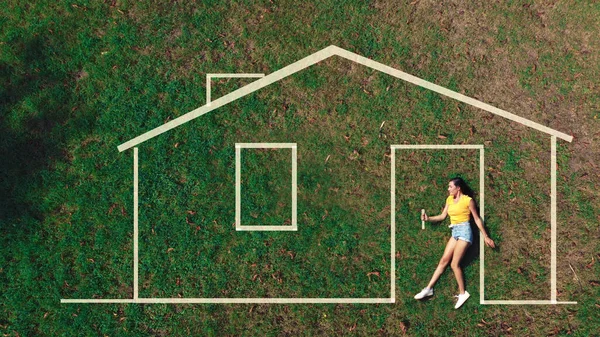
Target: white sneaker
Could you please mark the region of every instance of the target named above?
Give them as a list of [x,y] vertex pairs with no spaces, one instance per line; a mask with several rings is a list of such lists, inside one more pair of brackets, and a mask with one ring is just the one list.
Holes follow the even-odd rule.
[[457,303],[456,303],[454,308],[457,309],[464,304],[469,297],[470,297],[470,295],[466,290],[464,294],[455,295],[458,299]]
[[424,298],[428,296],[432,296],[433,294],[433,288],[424,288],[424,289],[413,297],[418,300],[419,300]]

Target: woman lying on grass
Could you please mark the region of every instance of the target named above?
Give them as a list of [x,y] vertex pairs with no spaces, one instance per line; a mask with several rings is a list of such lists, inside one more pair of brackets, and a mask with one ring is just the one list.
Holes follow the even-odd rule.
[[433,295],[433,287],[447,266],[450,262],[458,284],[459,290],[458,300],[455,306],[455,309],[459,308],[471,295],[465,290],[462,271],[460,266],[460,262],[466,251],[473,241],[473,235],[469,221],[470,215],[472,215],[485,240],[485,244],[492,248],[496,248],[493,240],[487,235],[477,211],[475,203],[472,199],[473,193],[462,178],[454,178],[449,181],[448,188],[449,195],[446,201],[445,207],[440,215],[429,217],[425,214],[421,215],[422,220],[436,222],[443,221],[449,214],[451,221],[452,235],[447,244],[445,250],[433,275],[428,285],[421,292],[414,296],[415,299],[421,299]]

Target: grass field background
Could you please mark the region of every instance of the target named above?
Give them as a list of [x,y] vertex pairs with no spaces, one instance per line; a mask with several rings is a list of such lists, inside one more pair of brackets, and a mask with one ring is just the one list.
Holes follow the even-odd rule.
[[[587,1],[546,2],[512,1],[479,5],[468,2],[287,2],[35,2],[4,1],[0,22],[0,205],[0,332],[7,336],[131,336],[346,335],[591,336],[600,332],[600,249],[598,175],[600,123],[599,56],[600,5]],[[471,249],[463,265],[468,289],[473,296],[459,311],[452,308],[457,286],[450,268],[440,279],[433,299],[420,303],[411,297],[428,282],[449,236],[448,221],[420,229],[419,212],[422,207],[435,214],[443,205],[448,177],[461,174],[479,194],[479,159],[477,150],[422,151],[396,150],[396,304],[268,305],[60,304],[60,298],[133,298],[133,153],[116,151],[119,144],[205,104],[206,73],[270,73],[332,44],[574,136],[573,143],[558,140],[558,197],[557,288],[559,301],[578,301],[576,306],[479,306],[479,262],[477,245]],[[485,250],[486,299],[550,299],[550,136],[335,56],[140,145],[140,297],[389,297],[390,265],[390,144],[485,144],[485,223],[498,248]],[[235,232],[235,146],[236,142],[293,142],[298,144],[298,232]],[[244,152],[243,221],[285,222],[290,214],[290,149]],[[252,80],[214,79],[212,100]]]

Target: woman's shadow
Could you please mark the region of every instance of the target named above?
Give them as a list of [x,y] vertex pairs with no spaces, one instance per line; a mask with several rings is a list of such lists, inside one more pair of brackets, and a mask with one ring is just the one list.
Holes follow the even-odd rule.
[[[471,265],[475,260],[479,258],[480,252],[482,248],[480,242],[481,233],[471,214],[469,222],[473,235],[473,241],[465,253],[463,258],[460,263],[462,269],[464,270],[466,267]],[[484,228],[489,235],[489,230],[484,221]],[[479,209],[478,204],[476,207],[479,215]],[[465,277],[465,288],[467,281]],[[496,251],[498,248],[496,245]]]
[[472,216],[470,220],[470,225],[473,235],[473,241],[467,250],[461,262],[461,265],[463,268],[472,264],[479,256],[481,247],[480,244],[480,238],[481,234]]

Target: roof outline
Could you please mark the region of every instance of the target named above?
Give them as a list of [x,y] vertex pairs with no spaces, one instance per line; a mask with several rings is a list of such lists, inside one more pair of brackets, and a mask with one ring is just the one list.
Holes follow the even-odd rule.
[[223,78],[261,78],[266,75],[263,73],[247,73],[243,74],[221,73],[207,73],[206,76],[206,105],[211,106],[211,83],[212,79]]
[[211,102],[197,108],[162,125],[135,137],[123,143],[117,147],[120,153],[133,147],[220,107],[230,103],[249,94],[309,67],[332,56],[338,56],[413,84],[486,111],[564,140],[572,143],[573,136],[567,134],[522,117],[446,88],[360,55],[334,45],[330,45],[293,63],[242,87]]

